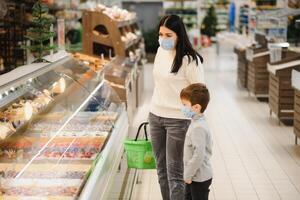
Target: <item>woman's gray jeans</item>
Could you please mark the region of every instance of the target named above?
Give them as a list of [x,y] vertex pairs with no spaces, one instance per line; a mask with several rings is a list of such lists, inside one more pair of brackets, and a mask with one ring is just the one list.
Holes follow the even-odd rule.
[[183,200],[184,198],[185,185],[183,179],[183,152],[185,136],[189,125],[190,124],[190,120],[168,118],[160,117],[150,113],[149,116],[150,131],[152,144],[155,157],[156,161],[158,177],[163,200]]

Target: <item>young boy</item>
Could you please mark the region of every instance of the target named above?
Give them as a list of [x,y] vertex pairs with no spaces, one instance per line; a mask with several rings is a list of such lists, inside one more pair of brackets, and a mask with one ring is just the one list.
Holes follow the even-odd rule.
[[203,113],[206,109],[210,99],[209,92],[205,85],[198,83],[187,86],[181,91],[180,96],[183,106],[182,111],[187,118],[191,118],[191,123],[187,132],[186,135],[184,147],[184,180],[186,184],[185,199],[188,200],[208,200],[209,192],[209,188],[211,184],[212,180],[212,169],[211,165],[210,160],[212,153],[212,137],[210,131]]

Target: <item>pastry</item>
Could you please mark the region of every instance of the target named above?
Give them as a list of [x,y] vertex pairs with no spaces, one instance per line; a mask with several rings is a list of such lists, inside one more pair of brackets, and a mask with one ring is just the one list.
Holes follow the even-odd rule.
[[118,117],[118,113],[116,112],[103,112],[101,113],[96,117],[92,120],[109,120],[116,121],[117,117]]
[[60,78],[58,81],[53,84],[52,93],[56,94],[60,94],[64,92],[66,87],[66,83],[64,78]]
[[1,129],[0,134],[0,139],[4,140],[2,139],[4,139],[10,134],[14,133],[16,130],[14,128],[11,123],[7,122],[8,123],[0,123],[0,131]]
[[22,111],[20,112],[25,115],[22,117],[26,120],[30,120],[32,116],[33,112],[33,110],[32,105],[28,102],[26,102],[24,106]]
[[49,120],[54,121],[59,121],[63,119],[67,114],[62,112],[52,112],[54,113],[50,113],[43,115],[39,115],[36,117],[41,118],[44,120],[49,121]]
[[8,107],[6,111],[0,115],[0,118],[3,118],[8,120],[12,122],[17,121],[26,121],[30,120],[33,114],[33,108],[30,102],[26,102],[26,103],[19,104],[15,103]]
[[17,157],[17,153],[16,150],[10,149],[9,150],[5,150],[4,152],[10,160],[11,159],[12,159]]

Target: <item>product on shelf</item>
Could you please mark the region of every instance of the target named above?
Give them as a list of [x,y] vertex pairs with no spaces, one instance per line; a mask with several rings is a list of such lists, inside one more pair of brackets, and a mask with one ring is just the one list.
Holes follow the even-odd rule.
[[68,147],[54,148],[46,148],[41,155],[40,155],[38,159],[57,159],[61,158],[68,159],[78,159],[83,160],[81,159],[86,159],[90,160],[90,159],[94,160],[97,154],[100,150],[99,148],[90,146],[82,148],[80,147],[73,147],[73,146],[69,148]]
[[117,112],[108,112],[107,111],[103,112],[97,113],[97,117],[96,115],[92,120],[94,121],[96,120],[105,121],[113,121],[113,122],[117,120],[118,114]]
[[64,112],[52,112],[50,113],[38,115],[35,117],[38,118],[49,121],[56,121],[58,122],[65,118],[67,115],[68,117],[68,113]]
[[243,34],[248,33],[248,29],[249,15],[249,7],[246,3],[246,5],[244,5],[240,7],[239,24],[239,33]]
[[9,162],[1,162],[0,166],[0,170],[1,178],[8,179],[17,179],[15,178],[24,179],[29,179],[27,180],[36,179],[49,179],[53,180],[58,179],[79,179],[86,180],[87,177],[91,169],[91,164],[86,162],[80,162],[76,161],[74,162],[71,161],[67,162],[61,163],[53,162],[39,162],[33,163],[24,171],[24,167],[28,164],[25,162],[21,163],[21,162],[17,163]]
[[[22,179],[83,179],[86,174],[86,172],[84,171],[73,171],[69,170],[71,171],[28,171],[24,172],[21,176]],[[11,179],[16,177],[20,172],[19,171],[7,170],[9,171],[4,171],[3,178],[7,179]]]
[[[83,134],[95,134],[94,131],[110,132],[112,129],[114,124],[117,119],[118,115],[118,113],[114,112],[88,112],[84,113],[80,113],[76,116],[64,127],[63,132],[69,131],[73,131],[75,132],[71,134]],[[56,131],[61,127],[61,123],[58,121],[51,121],[53,122],[45,121],[40,121],[40,122],[32,124],[30,129],[34,131],[39,131],[43,132]]]
[[1,187],[2,195],[7,196],[29,197],[32,196],[40,197],[57,196],[69,196],[74,197],[78,194],[80,185],[82,184],[82,179],[24,179],[4,179],[1,183]]
[[264,1],[260,1],[260,6],[254,7],[251,8],[249,12],[249,19],[250,17],[249,24],[249,33],[253,35],[258,32],[261,33],[265,34],[268,38],[272,38],[273,40],[282,41],[286,41],[287,36],[288,18],[286,14],[286,11],[285,6],[282,6],[282,0],[276,2],[272,5],[268,3],[270,2]]
[[[94,124],[76,123],[72,123],[72,122],[66,125],[61,133],[61,134],[65,134],[65,132],[72,131],[74,131],[70,134],[78,135],[87,133],[88,134],[96,134],[93,132],[97,131],[104,132],[110,132],[113,127],[113,125],[110,121],[102,123]],[[55,133],[54,131],[58,131],[60,128],[62,124],[53,122],[54,123],[46,122],[40,122],[42,123],[37,123],[31,126],[31,130],[34,131],[41,131],[41,133],[43,133],[52,131]]]
[[91,67],[94,67],[95,71],[97,71],[103,69],[104,66],[110,62],[109,60],[104,58],[100,58],[84,54],[80,53],[76,53],[73,55],[75,59],[86,64],[87,65]]
[[33,113],[33,109],[32,105],[28,102],[22,100],[20,102],[12,104],[7,110],[2,113],[0,113],[0,118],[5,118],[11,121],[27,121],[30,119],[31,119]]
[[128,11],[124,9],[119,8],[116,6],[111,7],[111,8],[106,6],[102,4],[98,4],[94,11],[97,11],[102,12],[111,18],[115,20],[122,21],[127,20],[131,20],[135,18],[136,18],[136,14]]
[[33,109],[32,105],[28,102],[22,100],[17,103],[14,103],[5,110],[2,112],[0,112],[0,126],[1,128],[0,139],[4,139],[9,135],[15,132],[18,128],[23,126],[24,124],[30,120],[33,114]]
[[[57,137],[50,143],[46,146],[42,152],[38,155],[38,159],[56,159],[61,157],[67,159],[86,159],[91,160],[95,159],[96,155],[100,152],[104,143],[106,139],[106,135],[102,134],[101,136],[97,136],[93,137],[89,136],[84,137],[80,135],[81,136],[75,137]],[[43,147],[48,142],[50,138],[42,138],[26,137],[21,138],[3,142],[0,148],[3,153],[0,157],[2,159],[8,159],[25,158],[23,159],[29,158],[37,153],[39,149]]]
[[216,7],[217,23],[218,21],[217,29],[220,31],[226,30],[228,29],[229,13],[227,5],[217,5]]
[[198,26],[197,19],[198,15],[197,13],[197,9],[195,8],[189,7],[185,7],[185,6],[182,8],[172,7],[168,8],[165,10],[166,14],[170,15],[173,14],[180,16],[186,26],[188,30],[189,32],[189,30]]
[[62,18],[66,20],[77,20],[81,18],[82,17],[82,13],[80,11],[74,10],[62,10],[57,12],[56,12],[55,16],[57,17],[55,18]]
[[64,78],[60,78],[58,81],[53,84],[51,92],[55,94],[60,94],[64,92],[66,88],[66,83]]
[[137,39],[138,39],[138,37],[135,33],[129,32],[128,31],[125,35],[121,36],[121,40],[126,43],[132,42],[133,41]]
[[52,100],[53,100],[49,91],[45,89],[43,92],[38,92],[36,93],[36,97],[32,100],[28,100],[28,102],[30,102],[33,108],[34,113],[37,114],[45,109]]
[[0,139],[2,139],[2,140],[6,138],[9,135],[15,132],[16,131],[12,124],[9,122],[0,122]]
[[47,90],[44,90],[44,93],[40,92],[37,96],[35,96],[33,100],[28,99],[26,100],[22,99],[12,104],[4,110],[5,111],[0,112],[0,125],[1,129],[0,138],[5,139],[8,135],[13,133],[14,132],[20,127],[21,127],[32,118],[33,115],[38,113],[42,111],[50,102],[51,101],[51,97],[47,96],[49,95]]

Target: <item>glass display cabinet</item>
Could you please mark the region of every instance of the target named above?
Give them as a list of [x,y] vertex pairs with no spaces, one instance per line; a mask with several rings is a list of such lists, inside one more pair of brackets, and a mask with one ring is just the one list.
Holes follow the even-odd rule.
[[102,72],[96,72],[83,64],[76,61],[65,52],[58,52],[52,59],[52,63],[33,64],[21,67],[5,75],[0,76],[0,199],[31,199],[105,199],[114,175],[117,170],[123,150],[122,143],[127,134],[128,122],[126,111],[124,106],[115,92],[103,78]]

